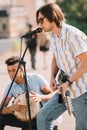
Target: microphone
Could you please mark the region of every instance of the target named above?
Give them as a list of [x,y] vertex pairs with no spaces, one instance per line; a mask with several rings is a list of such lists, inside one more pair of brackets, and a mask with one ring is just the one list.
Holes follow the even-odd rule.
[[21,39],[24,38],[28,38],[33,35],[37,33],[41,33],[42,32],[42,28],[40,27],[36,29],[23,35],[22,34]]

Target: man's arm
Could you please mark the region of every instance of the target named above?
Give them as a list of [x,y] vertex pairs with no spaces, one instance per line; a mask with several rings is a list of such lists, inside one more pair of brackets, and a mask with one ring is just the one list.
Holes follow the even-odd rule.
[[[69,78],[70,82],[72,82],[72,83],[82,76],[84,73],[87,73],[87,52],[85,52],[77,56],[78,59],[79,57],[80,63],[81,61],[80,65],[77,70],[72,76],[72,77]],[[60,91],[63,86],[64,91],[66,91],[67,90],[69,86],[69,82],[66,81],[66,82],[61,85],[58,87],[58,91]]]
[[55,78],[58,72],[59,68],[57,67],[55,55],[53,52],[53,56],[51,66],[51,79]]
[[40,95],[41,100],[47,101],[58,91],[54,91],[54,92],[44,95]]
[[[4,96],[1,102],[0,107],[2,107],[2,111],[1,112],[2,114],[6,113],[6,114],[9,113],[10,109],[6,110],[7,106],[9,103],[11,99],[11,97],[7,97],[6,101]],[[9,110],[9,111],[8,112],[8,110]],[[6,112],[7,110],[7,113]]]
[[79,78],[85,73],[87,73],[87,52],[85,52],[81,54],[76,57],[79,58],[81,62],[80,66],[79,66],[77,71],[74,73],[72,77],[70,77],[70,81],[73,82]]
[[55,78],[59,70],[59,68],[57,67],[55,55],[53,52],[53,57],[51,67],[51,74],[50,83],[50,87],[53,88],[51,89],[55,91],[56,89],[56,82]]
[[[11,98],[8,97],[6,100],[6,101],[3,108],[1,112],[1,114],[10,114],[14,112],[15,111],[21,111],[22,108],[23,110],[26,106],[27,105],[23,105],[19,104],[18,103],[11,106],[8,106],[9,101],[10,103]],[[3,99],[1,103],[2,106],[4,99],[4,98]]]
[[4,107],[1,113],[2,114],[10,114],[14,112],[15,111],[20,111],[24,109],[25,107],[26,109],[26,105],[20,104],[15,104],[11,106]]
[[50,86],[46,87],[41,91],[45,94],[42,95],[42,94],[35,93],[37,92],[31,92],[31,97],[37,102],[42,101],[40,100],[48,101],[56,92],[57,91],[52,92],[54,91],[50,88]]

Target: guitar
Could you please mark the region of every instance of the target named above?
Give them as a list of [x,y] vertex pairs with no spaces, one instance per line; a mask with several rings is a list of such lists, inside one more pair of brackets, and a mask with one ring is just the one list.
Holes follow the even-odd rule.
[[[68,111],[68,113],[71,117],[73,110],[72,101],[70,97],[70,91],[68,90],[65,92],[62,87],[62,93],[63,94],[59,95],[59,101],[61,104],[63,101],[66,106]],[[63,70],[61,70],[59,75],[58,80],[59,84],[66,82],[69,77],[68,74],[67,76]]]

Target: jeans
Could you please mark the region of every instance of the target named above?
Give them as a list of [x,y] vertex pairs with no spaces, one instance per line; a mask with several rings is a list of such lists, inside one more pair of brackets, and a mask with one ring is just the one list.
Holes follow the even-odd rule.
[[[21,130],[27,130],[29,127],[29,122],[26,122],[18,120],[13,114],[5,114],[7,115],[0,114],[0,130],[4,130],[4,127],[7,126],[18,127],[23,129]],[[36,123],[36,119],[33,119],[31,122],[32,127],[31,125],[32,129],[33,130],[37,130]]]
[[[43,107],[38,113],[37,116],[37,130],[52,130],[52,129],[51,125],[53,120],[57,119],[60,115],[66,111],[66,107],[63,103],[59,103],[59,96],[57,92]],[[87,93],[84,93],[84,94],[78,97],[79,98],[72,99],[73,110],[73,114],[76,120],[76,126],[75,130],[87,130]]]

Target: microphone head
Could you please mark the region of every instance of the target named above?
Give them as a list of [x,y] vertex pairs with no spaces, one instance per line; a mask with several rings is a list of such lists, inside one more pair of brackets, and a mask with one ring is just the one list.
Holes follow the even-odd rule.
[[38,28],[37,29],[37,33],[41,33],[42,32],[42,28],[40,27]]
[[23,38],[28,38],[32,36],[33,34],[40,33],[42,32],[42,28],[41,27],[37,28],[37,29],[27,33],[20,37]]

